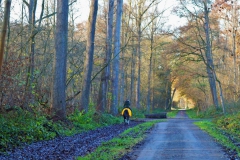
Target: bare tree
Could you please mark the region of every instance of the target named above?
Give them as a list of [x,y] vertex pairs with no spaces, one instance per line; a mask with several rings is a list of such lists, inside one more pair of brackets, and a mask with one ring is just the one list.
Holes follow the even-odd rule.
[[3,58],[4,54],[5,41],[7,30],[7,26],[10,18],[10,14],[11,0],[5,0],[5,5],[4,16],[2,29],[1,33],[1,37],[0,52],[0,77],[2,73],[2,71]]
[[100,86],[98,99],[97,104],[97,110],[101,111],[105,111],[105,109],[107,105],[107,94],[109,86],[110,74],[110,64],[109,64],[112,54],[112,40],[113,26],[113,22],[114,4],[114,0],[109,0],[108,5],[108,11],[107,28],[106,46],[106,53],[105,57],[104,62],[106,66],[103,72],[102,71]]
[[231,6],[232,12],[232,30],[231,28],[232,32],[231,31],[232,35],[232,48],[233,64],[233,71],[234,77],[235,93],[238,93],[234,95],[234,100],[236,101],[237,96],[238,98],[239,86],[238,78],[239,76],[239,69],[237,69],[237,44],[236,46],[237,42],[237,35],[239,23],[238,20],[239,14],[238,16],[239,12],[238,14],[239,7],[237,3],[238,3],[237,0],[231,1],[232,3],[232,8]]
[[141,46],[142,38],[142,34],[143,32],[149,24],[148,22],[144,27],[143,24],[144,16],[149,9],[154,5],[157,0],[152,0],[148,5],[146,0],[142,0],[144,1],[138,1],[137,8],[138,6],[136,18],[137,36],[137,48],[136,52],[138,57],[138,75],[136,87],[136,107],[139,108],[140,108],[141,90],[141,73],[142,57]]
[[[150,27],[149,25],[149,30],[150,32],[148,37],[150,41],[150,51],[149,64],[148,77],[148,81],[147,98],[146,103],[147,111],[150,111],[150,107],[152,103],[151,102],[152,98],[151,100],[153,81],[153,76],[152,78],[153,70],[153,64],[154,52],[156,52],[156,48],[155,43],[156,45],[155,39],[155,35],[156,35],[160,36],[157,34],[157,30],[161,28],[163,26],[164,22],[163,24],[160,24],[159,26],[159,22],[163,20],[161,20],[161,16],[163,13],[162,11],[161,14],[158,10],[158,5],[156,5],[154,10],[153,13],[150,13],[151,23]],[[158,17],[159,17],[159,19],[155,18]]]
[[36,35],[35,27],[36,9],[37,4],[37,0],[29,0],[29,4],[26,0],[22,1],[27,5],[29,12],[29,32],[30,34],[28,42],[29,42],[29,65],[27,71],[27,73],[26,88],[31,89],[31,85],[33,81],[34,64],[35,50],[35,33]]
[[121,37],[120,38],[121,33],[121,24],[122,14],[123,0],[117,0],[117,6],[116,19],[116,23],[114,45],[114,55],[113,68],[112,89],[112,97],[111,112],[114,116],[115,115],[117,114],[118,100],[119,77],[119,56],[121,43],[120,45]]
[[214,69],[213,59],[212,54],[212,48],[210,38],[210,33],[209,28],[210,30],[209,21],[209,8],[207,6],[207,1],[205,0],[203,1],[204,5],[204,12],[205,24],[204,28],[206,37],[206,49],[205,53],[207,61],[207,72],[209,80],[210,87],[212,94],[213,102],[217,109],[218,107],[218,101],[216,85],[216,79],[214,75],[215,70]]
[[53,81],[51,103],[52,101],[52,113],[55,120],[61,120],[65,119],[66,115],[66,100],[65,102],[66,96],[66,92],[65,94],[66,86],[66,70],[67,52],[68,32],[68,0],[58,0],[57,3],[57,22],[56,26],[55,45],[55,51],[56,51],[54,59],[54,68]]
[[98,0],[91,0],[91,5],[89,17],[88,22],[88,31],[87,48],[87,52],[86,57],[84,63],[84,73],[82,91],[80,101],[80,109],[84,109],[86,113],[88,111],[89,99],[90,92],[91,78],[93,66],[94,45],[95,37],[96,22],[97,18],[98,4]]

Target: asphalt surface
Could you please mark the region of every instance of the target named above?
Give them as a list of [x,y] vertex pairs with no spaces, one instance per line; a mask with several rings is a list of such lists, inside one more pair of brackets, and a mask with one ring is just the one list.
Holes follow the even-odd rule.
[[176,118],[170,119],[165,122],[158,123],[155,127],[149,134],[146,139],[145,143],[135,150],[132,153],[131,159],[144,160],[226,160],[228,159],[222,147],[218,144],[206,133],[193,124],[193,120],[189,119],[184,110],[179,112]]

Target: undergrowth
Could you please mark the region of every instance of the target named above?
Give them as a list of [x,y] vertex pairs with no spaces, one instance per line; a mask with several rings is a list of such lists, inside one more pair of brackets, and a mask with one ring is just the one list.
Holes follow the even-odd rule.
[[[0,114],[0,152],[4,152],[20,146],[23,144],[27,144],[38,141],[52,139],[59,136],[69,136],[86,131],[95,129],[101,127],[122,123],[123,119],[121,115],[114,116],[110,114],[106,113],[100,113],[96,112],[94,108],[90,107],[88,113],[81,112],[77,110],[72,113],[73,114],[68,115],[66,121],[62,122],[61,121],[55,122],[49,119],[47,115],[32,113],[25,111],[19,107],[15,107],[15,109],[7,113]],[[144,111],[133,108],[133,115],[130,119],[140,118],[144,118]]]
[[21,110],[16,111],[18,112],[13,112],[9,114],[1,115],[0,120],[0,151],[5,151],[6,149],[10,149],[20,145],[23,143],[30,143],[34,141],[45,140],[51,139],[57,135],[54,131],[49,131],[48,128],[47,128],[43,126],[48,125],[54,127],[56,127],[54,125],[43,116],[34,117],[34,116],[28,113]]
[[[7,113],[0,114],[0,152],[4,152],[20,146],[24,144],[32,143],[37,141],[46,140],[52,139],[59,136],[70,136],[84,131],[93,130],[97,128],[121,123],[123,122],[123,118],[120,114],[121,112],[116,116],[112,116],[111,114],[105,113],[100,113],[96,112],[92,105],[87,113],[81,112],[77,110],[71,114],[67,116],[67,118],[63,123],[62,121],[54,122],[50,119],[48,115],[37,113],[31,113],[24,110],[19,107],[15,107],[15,109]],[[132,107],[133,115],[130,119],[144,118],[145,111],[134,108]],[[174,115],[172,111],[170,114]]]
[[167,112],[167,116],[168,118],[172,118],[176,116],[178,112],[178,110],[174,110]]
[[145,116],[144,117],[145,111],[140,109],[135,108],[131,108],[132,110],[132,112],[133,114],[131,118],[135,119],[138,118],[144,118]]
[[54,122],[46,118],[48,116],[33,114],[19,108],[18,109],[10,112],[6,114],[0,114],[0,152],[5,152],[6,150],[10,150],[19,146],[26,143],[28,144],[33,142],[52,139],[58,136],[68,136],[83,132],[83,131],[92,130],[101,127],[109,125],[121,123],[123,117],[116,117],[106,113],[99,114],[92,110],[85,114],[82,112],[76,111],[72,114],[68,116],[66,122]]
[[238,114],[232,115],[223,116],[215,119],[214,118],[212,122],[219,128],[223,130],[228,133],[230,133],[235,136],[239,138],[240,140],[240,111]]
[[78,160],[93,160],[98,159],[105,160],[114,159],[118,159],[125,155],[126,153],[130,151],[133,146],[140,142],[145,138],[145,134],[147,130],[148,130],[156,123],[161,122],[158,120],[155,121],[147,122],[140,124],[133,128],[126,130],[121,134],[118,137],[114,138],[111,140],[102,144],[93,152],[84,157],[78,157]]
[[196,108],[187,110],[186,112],[190,118],[215,118],[219,117],[223,115],[222,111],[219,109],[214,108],[216,107],[209,107],[209,108],[203,111],[198,111],[198,109]]

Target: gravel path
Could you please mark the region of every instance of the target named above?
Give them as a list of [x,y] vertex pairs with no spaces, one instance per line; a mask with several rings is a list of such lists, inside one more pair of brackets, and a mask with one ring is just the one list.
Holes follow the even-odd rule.
[[22,148],[23,149],[19,148],[7,153],[7,155],[0,154],[0,160],[72,160],[79,156],[83,156],[91,152],[97,148],[101,143],[112,139],[117,136],[125,130],[131,127],[134,127],[142,122],[135,122],[131,121],[130,125],[119,124],[97,129],[92,131],[87,132],[68,137],[57,138],[52,140],[46,141],[37,142]]
[[158,123],[155,127],[149,134],[143,144],[139,145],[135,148],[133,152],[129,153],[122,158],[122,160],[182,160],[202,160],[200,159],[209,160],[227,160],[229,159],[222,147],[218,144],[206,133],[193,124],[193,120],[189,119],[184,111],[180,111],[176,117],[165,122]]

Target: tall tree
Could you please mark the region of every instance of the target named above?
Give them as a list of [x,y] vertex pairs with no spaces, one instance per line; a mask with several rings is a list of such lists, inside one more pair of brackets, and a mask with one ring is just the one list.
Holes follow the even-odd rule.
[[[148,21],[146,26],[141,26],[143,25],[144,17],[146,13],[153,5],[158,0],[151,0],[149,4],[148,4],[146,0],[141,0],[136,4],[138,5],[137,14],[135,18],[136,18],[137,36],[137,46],[136,51],[138,58],[138,75],[136,87],[136,107],[139,108],[140,108],[141,88],[141,73],[142,57],[141,46],[142,38],[142,34],[143,32],[149,24]],[[150,21],[152,21],[151,19]]]
[[239,86],[237,85],[239,84],[238,81],[238,76],[237,65],[237,61],[236,46],[237,48],[236,43],[237,31],[239,24],[238,18],[239,16],[237,15],[238,11],[237,11],[239,6],[237,6],[238,4],[237,0],[233,1],[232,2],[232,24],[233,22],[232,27],[232,44],[233,42],[232,49],[233,58],[234,70],[234,81],[236,92],[237,94]]
[[108,5],[108,11],[107,28],[106,46],[106,53],[104,61],[105,65],[105,68],[102,73],[101,78],[99,93],[98,97],[97,106],[97,110],[100,111],[105,111],[105,109],[107,105],[107,94],[109,86],[110,74],[110,64],[109,64],[112,54],[112,40],[113,26],[113,22],[114,4],[114,0],[109,0]]
[[119,79],[119,56],[121,43],[120,45],[121,37],[120,38],[121,33],[121,22],[122,16],[123,0],[117,0],[117,6],[116,19],[116,23],[114,45],[114,55],[113,68],[112,89],[112,100],[111,109],[111,113],[115,115],[117,114],[118,101],[118,97]]
[[204,28],[206,39],[206,48],[205,52],[207,65],[207,72],[209,80],[210,87],[212,95],[213,101],[214,104],[217,109],[219,105],[218,104],[217,90],[216,85],[216,78],[214,72],[215,72],[213,60],[212,53],[212,49],[210,36],[209,15],[209,9],[207,5],[207,0],[205,0],[203,1],[204,7],[204,15],[205,23]]
[[82,91],[80,101],[80,109],[84,109],[86,113],[88,111],[89,99],[90,92],[91,78],[93,66],[94,45],[95,37],[95,33],[97,17],[98,5],[98,0],[91,0],[91,4],[89,17],[88,22],[88,34],[86,50],[87,49],[86,57],[84,63],[84,71]]
[[[191,0],[193,1],[180,0],[182,6],[182,10],[186,11],[189,15],[189,24],[195,27],[193,27],[193,33],[197,35],[196,36],[197,40],[196,41],[198,46],[195,46],[191,44],[187,44],[185,40],[183,43],[190,48],[191,54],[196,55],[194,56],[198,55],[201,60],[203,61],[206,66],[206,70],[209,82],[213,103],[216,108],[218,108],[218,100],[216,84],[215,68],[214,67],[212,51],[212,43],[210,27],[209,12],[210,14],[210,5],[208,0],[199,1]],[[188,5],[193,6],[194,6],[194,10],[188,9]],[[193,25],[193,23],[197,23],[195,24]]]
[[27,89],[31,89],[33,80],[34,65],[35,49],[35,34],[36,36],[35,24],[36,12],[37,0],[29,0],[29,4],[26,0],[22,1],[27,5],[29,12],[29,42],[28,40],[29,44],[29,65],[27,71],[27,80],[26,85]]
[[[119,85],[119,105],[122,106],[124,105],[124,102],[126,99],[131,100],[130,94],[131,94],[128,88],[128,80],[127,82],[128,76],[128,70],[131,69],[131,64],[132,60],[128,58],[128,50],[126,47],[122,47],[121,55],[120,60],[121,58],[120,65],[120,76],[121,74]],[[121,43],[124,45],[128,44],[128,43],[131,38],[132,31],[130,27],[131,20],[131,16],[128,5],[124,5],[123,8],[124,11],[122,15],[122,28],[121,39]]]
[[53,81],[51,102],[52,104],[52,113],[55,120],[62,120],[66,118],[66,92],[65,94],[66,88],[66,64],[67,58],[68,28],[68,0],[58,0],[57,3],[57,20],[55,38],[55,51],[54,64],[53,69],[54,67]]
[[[154,46],[156,42],[155,41],[156,37],[155,39],[156,34],[158,37],[159,35],[157,35],[157,29],[158,30],[162,27],[164,23],[158,24],[161,20],[162,22],[161,18],[162,13],[159,13],[158,10],[158,5],[156,5],[154,11],[153,9],[153,13],[150,13],[149,17],[151,18],[151,25],[147,26],[149,27],[149,32],[148,38],[150,42],[150,51],[149,64],[148,77],[148,81],[147,98],[146,103],[147,111],[150,111],[151,102],[152,88],[152,84],[153,80],[152,76],[153,70],[153,64],[154,52],[156,52],[156,46]],[[158,19],[155,17],[157,17],[161,17]]]
[[2,68],[4,53],[5,41],[7,30],[7,26],[10,18],[10,14],[11,0],[5,0],[5,5],[4,16],[2,29],[1,33],[1,37],[0,52],[0,77],[2,73]]

